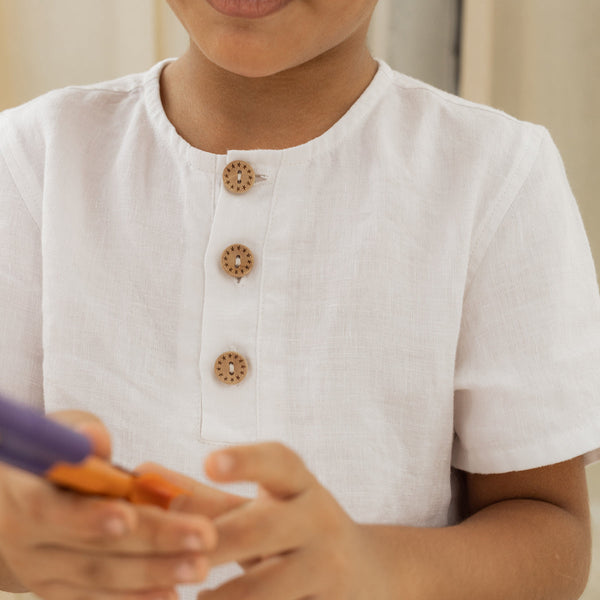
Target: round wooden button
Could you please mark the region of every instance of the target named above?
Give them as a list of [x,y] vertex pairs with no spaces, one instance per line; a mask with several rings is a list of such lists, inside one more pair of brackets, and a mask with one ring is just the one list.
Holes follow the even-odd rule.
[[214,367],[215,373],[221,382],[230,385],[240,383],[245,377],[247,373],[247,363],[244,357],[237,353],[233,352],[226,352],[217,358]]
[[255,174],[253,169],[247,162],[237,160],[229,163],[225,168],[223,172],[223,181],[225,186],[231,193],[242,194],[246,192],[254,185],[255,179]]
[[235,244],[230,246],[222,253],[221,260],[222,267],[227,274],[233,277],[240,278],[249,274],[253,267],[254,258],[252,253],[246,246],[239,244]]

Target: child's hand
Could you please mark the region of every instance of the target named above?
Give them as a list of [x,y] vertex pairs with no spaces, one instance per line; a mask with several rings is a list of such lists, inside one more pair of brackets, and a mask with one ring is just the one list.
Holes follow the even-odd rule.
[[[156,473],[176,485],[192,492],[192,494],[178,497],[172,501],[170,509],[179,512],[191,514],[200,514],[213,519],[251,501],[251,499],[221,491],[175,471],[170,470],[156,463],[147,462],[136,467],[135,471],[140,474],[148,472]],[[246,564],[240,561],[240,567],[246,568]]]
[[[0,466],[0,577],[6,588],[15,591],[32,591],[45,600],[67,600],[81,598],[120,600],[149,600],[175,598],[175,584],[183,582],[199,582],[204,580],[208,571],[208,560],[195,541],[209,551],[216,543],[216,530],[207,516],[184,515],[150,506],[135,506],[124,501],[85,496],[62,490],[39,478],[7,466]],[[97,419],[92,419],[96,452],[106,458],[110,453],[110,442]],[[81,412],[75,428],[85,432],[89,428],[81,426]],[[75,425],[74,421],[62,413],[59,420]]]
[[246,569],[246,573],[215,590],[203,592],[199,597],[203,600],[241,600],[245,598],[256,600],[286,600],[338,598],[359,600],[377,597],[369,565],[370,557],[361,537],[361,527],[348,516],[332,496],[307,469],[300,458],[288,448],[278,443],[265,443],[249,446],[238,446],[210,455],[206,462],[206,473],[212,479],[219,482],[252,481],[259,483],[259,496],[214,519],[218,534],[218,547],[208,555],[212,566],[238,560]]

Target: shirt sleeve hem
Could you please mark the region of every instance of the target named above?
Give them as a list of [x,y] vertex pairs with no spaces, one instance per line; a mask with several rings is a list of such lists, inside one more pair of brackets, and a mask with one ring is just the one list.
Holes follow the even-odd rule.
[[454,449],[452,464],[454,468],[471,473],[486,474],[494,474],[533,469],[566,461],[583,455],[585,466],[600,461],[600,418],[588,427],[571,429],[566,432],[562,431],[542,440],[527,442],[521,445],[508,448],[500,448],[492,445],[481,448],[474,448],[467,451],[459,446]]

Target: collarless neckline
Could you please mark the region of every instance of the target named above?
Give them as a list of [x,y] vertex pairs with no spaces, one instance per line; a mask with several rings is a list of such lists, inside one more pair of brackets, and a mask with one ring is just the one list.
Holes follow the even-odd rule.
[[231,149],[225,154],[214,154],[193,146],[179,134],[165,113],[160,94],[160,75],[163,69],[177,58],[168,58],[156,63],[144,76],[144,98],[151,124],[159,139],[164,141],[192,168],[212,172],[218,163],[241,156],[260,158],[261,162],[283,165],[301,164],[309,162],[322,153],[333,152],[338,149],[341,142],[360,126],[366,116],[376,105],[392,81],[391,66],[377,58],[378,67],[374,77],[362,93],[341,118],[322,134],[302,144],[282,149],[258,149],[245,150]]

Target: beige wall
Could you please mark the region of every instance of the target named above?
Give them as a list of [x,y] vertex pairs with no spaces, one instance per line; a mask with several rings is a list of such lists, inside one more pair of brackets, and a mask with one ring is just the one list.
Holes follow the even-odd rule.
[[[595,259],[597,271],[600,276],[600,1],[594,0],[465,0],[460,94],[467,98],[495,106],[519,118],[545,125],[550,131],[563,157],[571,185],[578,201]],[[594,562],[591,580],[584,600],[598,600],[600,596],[600,464],[587,469],[594,523]]]
[[54,0],[47,2],[40,0],[0,0],[0,110],[19,104],[52,89],[72,84],[86,84],[113,78],[125,74],[144,70],[162,58],[180,54],[187,46],[187,34],[172,14],[163,0]]
[[465,0],[465,15],[462,64],[461,95],[499,108],[519,118],[543,124],[549,129],[563,156],[571,184],[582,212],[598,270],[600,270],[600,170],[598,162],[600,155],[600,1],[593,0]]

